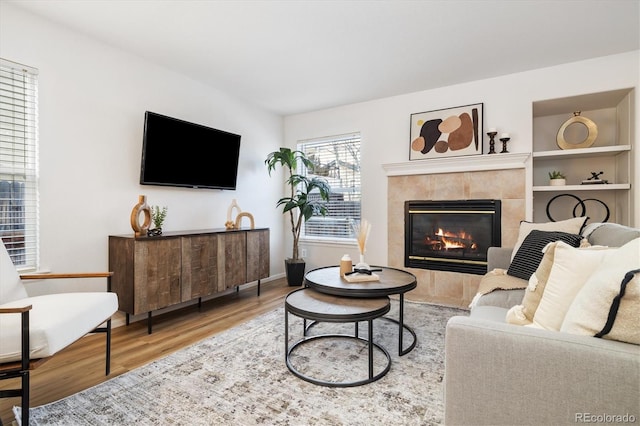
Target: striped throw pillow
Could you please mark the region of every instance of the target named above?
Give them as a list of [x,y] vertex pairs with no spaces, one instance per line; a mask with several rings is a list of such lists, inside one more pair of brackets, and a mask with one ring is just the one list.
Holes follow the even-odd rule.
[[582,238],[580,235],[557,231],[546,231],[532,230],[522,243],[515,255],[507,271],[507,274],[521,279],[528,280],[538,267],[544,255],[542,251],[545,246],[549,243],[557,241],[562,241],[574,247],[578,247]]

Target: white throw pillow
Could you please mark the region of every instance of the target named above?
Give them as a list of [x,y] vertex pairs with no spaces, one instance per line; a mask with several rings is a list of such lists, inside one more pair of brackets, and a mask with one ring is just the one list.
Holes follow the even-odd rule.
[[[622,280],[629,271],[640,269],[640,238],[636,238],[615,251],[608,251],[600,265],[576,296],[567,313],[561,327],[560,331],[576,334],[593,336],[600,332],[606,324],[613,300],[620,292]],[[640,344],[640,276],[637,275],[627,284],[624,295],[621,299],[612,329],[604,338],[632,343]]]
[[523,221],[520,224],[518,237],[511,255],[511,262],[522,243],[532,230],[549,231],[559,231],[574,234],[579,234],[587,218],[588,217],[578,217],[576,218],[568,219],[563,221],[540,223],[534,223]]
[[550,330],[559,331],[565,316],[577,293],[600,264],[609,250],[616,250],[601,246],[593,246],[586,248],[575,248],[561,241],[555,247],[554,260],[545,289],[533,319],[533,324],[538,327]]

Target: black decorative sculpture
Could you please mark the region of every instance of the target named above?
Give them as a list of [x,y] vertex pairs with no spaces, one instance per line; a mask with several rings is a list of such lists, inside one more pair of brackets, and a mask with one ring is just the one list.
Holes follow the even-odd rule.
[[600,179],[600,177],[603,173],[603,171],[599,171],[601,172],[590,172],[592,176],[587,179],[582,181],[582,184],[608,184],[607,180]]

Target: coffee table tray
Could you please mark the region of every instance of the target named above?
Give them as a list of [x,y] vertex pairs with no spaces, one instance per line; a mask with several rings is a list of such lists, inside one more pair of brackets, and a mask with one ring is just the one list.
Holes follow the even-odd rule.
[[355,282],[369,282],[378,281],[381,279],[380,278],[376,273],[368,274],[355,273],[350,275],[345,275],[344,278],[347,281],[352,283]]

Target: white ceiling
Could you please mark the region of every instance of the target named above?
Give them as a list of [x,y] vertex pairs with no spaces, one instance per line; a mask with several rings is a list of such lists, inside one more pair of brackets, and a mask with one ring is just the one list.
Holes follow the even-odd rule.
[[525,0],[321,1],[105,0],[1,0],[11,3],[109,44],[138,55],[279,114],[286,115],[413,92],[586,59],[640,49],[640,0]]

